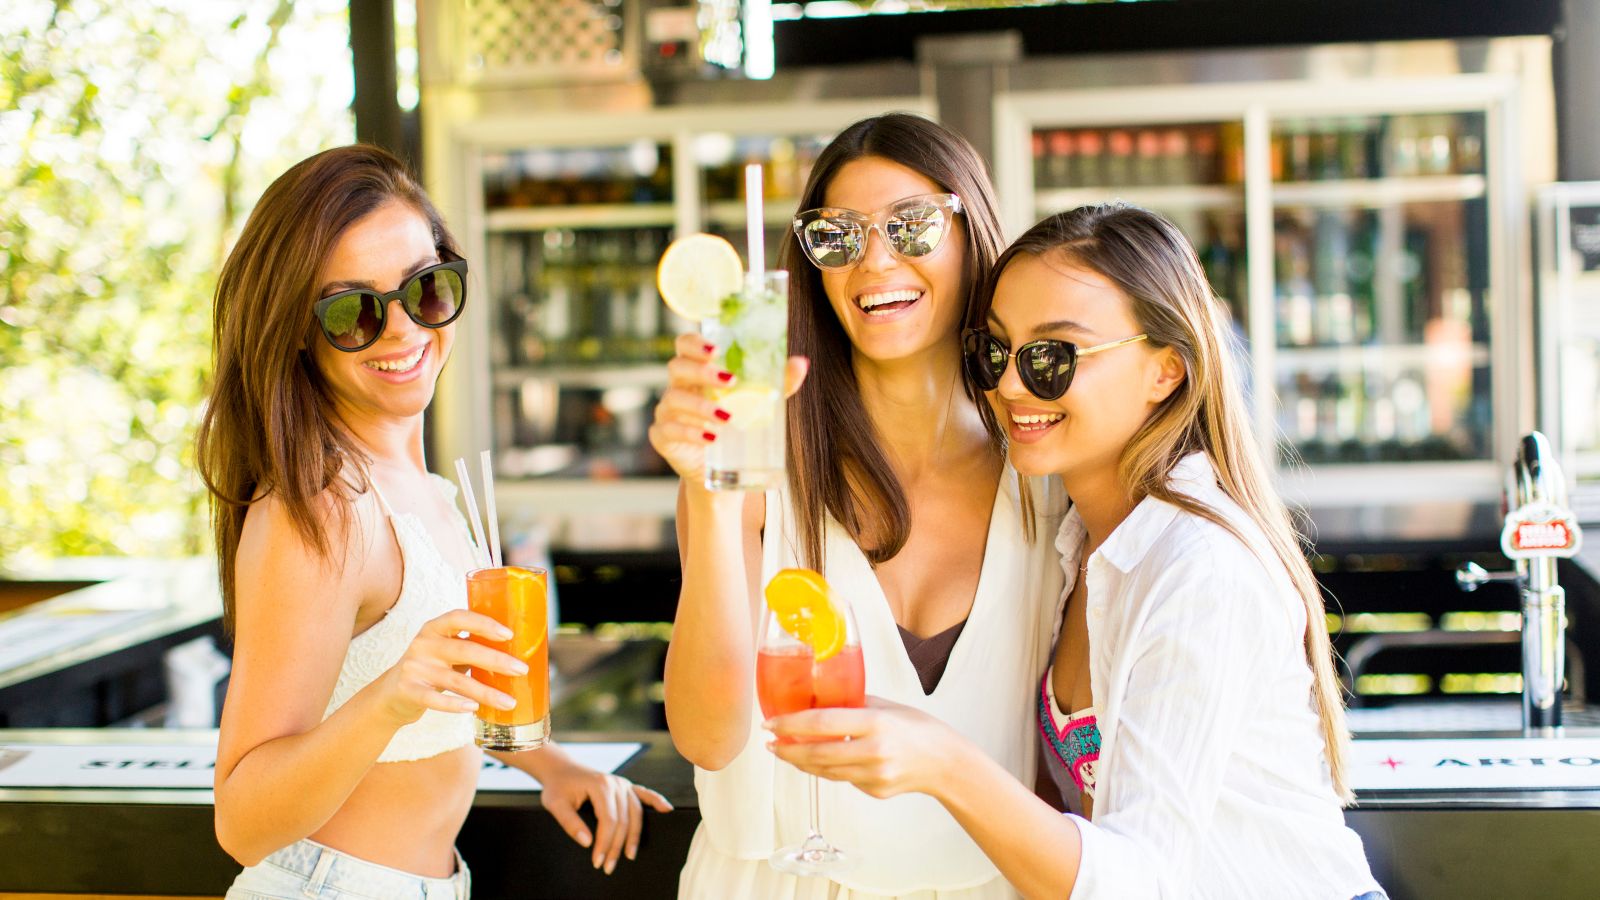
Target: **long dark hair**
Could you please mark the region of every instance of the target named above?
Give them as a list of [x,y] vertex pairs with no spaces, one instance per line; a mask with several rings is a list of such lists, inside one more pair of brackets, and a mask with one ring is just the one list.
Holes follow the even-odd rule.
[[1047,257],[1094,271],[1111,281],[1129,301],[1135,319],[1153,347],[1169,347],[1185,362],[1184,382],[1156,408],[1120,454],[1118,480],[1132,498],[1154,497],[1221,526],[1248,546],[1252,543],[1216,510],[1172,488],[1168,476],[1183,458],[1199,451],[1208,457],[1223,492],[1244,511],[1266,537],[1274,561],[1287,572],[1307,619],[1302,642],[1313,676],[1312,694],[1319,713],[1331,777],[1338,796],[1349,802],[1343,751],[1348,739],[1341,689],[1334,669],[1324,603],[1288,509],[1274,488],[1253,429],[1228,341],[1231,337],[1225,308],[1214,295],[1190,242],[1174,224],[1156,213],[1119,203],[1083,207],[1051,216],[1032,227],[1004,252],[977,298],[983,316],[987,316],[995,288],[1006,266],[1018,256]]
[[213,379],[205,414],[198,430],[197,457],[200,474],[210,492],[226,629],[232,630],[236,597],[235,558],[247,510],[252,500],[275,493],[305,543],[327,559],[332,550],[329,527],[343,532],[352,523],[351,502],[366,489],[366,454],[337,423],[330,395],[309,349],[322,338],[311,311],[317,297],[317,273],[345,230],[389,201],[405,202],[428,220],[437,249],[459,256],[455,242],[416,179],[398,159],[374,145],[355,145],[324,151],[294,165],[268,187],[249,217],[219,276],[213,311]]
[[[780,247],[780,267],[790,272],[789,352],[808,357],[812,365],[801,391],[787,403],[788,476],[796,510],[800,556],[810,567],[822,569],[824,514],[832,514],[858,542],[870,533],[874,542],[861,548],[874,566],[895,557],[905,544],[911,525],[906,495],[881,445],[859,395],[849,338],[825,295],[820,271],[806,259],[792,231]],[[962,292],[968,302],[963,322],[974,322],[976,287],[984,282],[1004,242],[987,165],[963,137],[923,117],[896,113],[864,119],[843,130],[819,155],[797,208],[822,208],[827,187],[844,164],[866,157],[878,157],[910,168],[962,199],[965,238]],[[963,377],[965,390],[994,434],[993,413],[979,390]],[[948,339],[955,345],[960,336],[953,332]]]

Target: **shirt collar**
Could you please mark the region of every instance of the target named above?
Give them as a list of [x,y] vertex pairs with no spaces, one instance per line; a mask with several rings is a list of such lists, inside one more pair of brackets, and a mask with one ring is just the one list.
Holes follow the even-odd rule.
[[[1177,506],[1147,495],[1102,544],[1097,553],[1122,572],[1127,573],[1140,563],[1181,510]],[[1219,491],[1214,468],[1204,452],[1196,452],[1185,457],[1174,466],[1168,476],[1169,483],[1174,490],[1215,506],[1214,495]],[[1063,523],[1057,545],[1065,557],[1068,552],[1061,544],[1073,538],[1071,554],[1076,557],[1080,552],[1085,534],[1081,521],[1075,511]]]

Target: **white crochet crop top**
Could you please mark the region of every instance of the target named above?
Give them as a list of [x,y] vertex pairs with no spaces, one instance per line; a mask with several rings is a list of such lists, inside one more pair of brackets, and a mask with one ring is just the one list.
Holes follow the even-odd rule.
[[[372,488],[391,523],[402,555],[403,575],[399,596],[383,618],[351,640],[332,695],[322,718],[326,719],[370,682],[397,663],[424,623],[448,611],[466,607],[465,574],[441,554],[425,526],[414,513],[395,513],[374,483]],[[415,722],[399,728],[377,762],[411,761],[432,757],[474,743],[474,726],[472,713],[449,713],[429,709]],[[429,478],[436,481],[454,506],[455,485],[436,475]],[[456,523],[469,543],[465,524],[457,512]]]

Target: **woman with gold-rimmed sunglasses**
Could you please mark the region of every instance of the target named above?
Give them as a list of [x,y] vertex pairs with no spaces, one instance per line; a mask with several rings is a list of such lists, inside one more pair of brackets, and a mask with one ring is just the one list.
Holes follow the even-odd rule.
[[809,773],[848,782],[877,797],[923,796],[938,799],[1025,896],[1043,898],[1250,897],[1379,900],[1383,895],[1368,868],[1360,838],[1341,821],[1340,806],[1347,801],[1343,701],[1333,667],[1322,599],[1284,505],[1270,482],[1240,389],[1224,317],[1191,246],[1173,224],[1145,210],[1113,203],[1060,214],[1036,225],[1001,256],[963,343],[967,375],[986,392],[1018,472],[1060,476],[1074,504],[1055,537],[1066,581],[1054,651],[1036,677],[1031,694],[1039,750],[1070,815],[1062,815],[971,745],[971,737],[915,709],[896,707],[804,711],[768,722],[779,737],[813,742],[776,744],[775,753]]
[[709,365],[712,350],[699,335],[682,336],[650,434],[653,445],[681,476],[678,524],[683,583],[666,671],[666,710],[675,745],[695,766],[702,820],[680,880],[680,897],[845,900],[908,896],[971,900],[1005,900],[1016,893],[951,816],[926,797],[886,802],[823,783],[823,831],[849,856],[851,865],[826,877],[799,878],[768,866],[773,850],[799,843],[808,829],[808,779],[767,751],[755,697],[756,633],[762,610],[761,588],[779,568],[815,568],[850,601],[859,626],[868,690],[947,721],[1013,777],[1032,778],[1035,753],[1030,722],[1030,688],[1045,663],[1061,572],[1050,541],[1065,500],[1042,484],[1018,483],[992,433],[992,412],[962,371],[960,332],[975,316],[973,296],[1001,247],[1001,233],[985,166],[966,140],[921,117],[889,114],[850,125],[819,156],[779,258],[790,275],[789,337],[798,391],[788,403],[788,489],[745,497],[702,488],[703,451],[735,413],[717,408],[708,396],[732,377]]

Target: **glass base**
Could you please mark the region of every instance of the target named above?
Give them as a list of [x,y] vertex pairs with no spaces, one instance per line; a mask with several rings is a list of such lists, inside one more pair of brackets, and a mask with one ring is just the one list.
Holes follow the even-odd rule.
[[705,486],[712,491],[765,490],[782,487],[784,481],[784,471],[780,469],[731,469],[721,470],[707,468],[705,478]]
[[839,849],[833,846],[821,835],[814,832],[799,846],[779,849],[769,857],[769,864],[777,871],[802,877],[839,874],[852,868],[854,860]]
[[515,725],[505,725],[486,722],[480,719],[475,719],[475,743],[485,749],[501,751],[521,751],[537,749],[543,746],[549,738],[550,728],[550,720],[548,714],[542,719],[531,724]]

